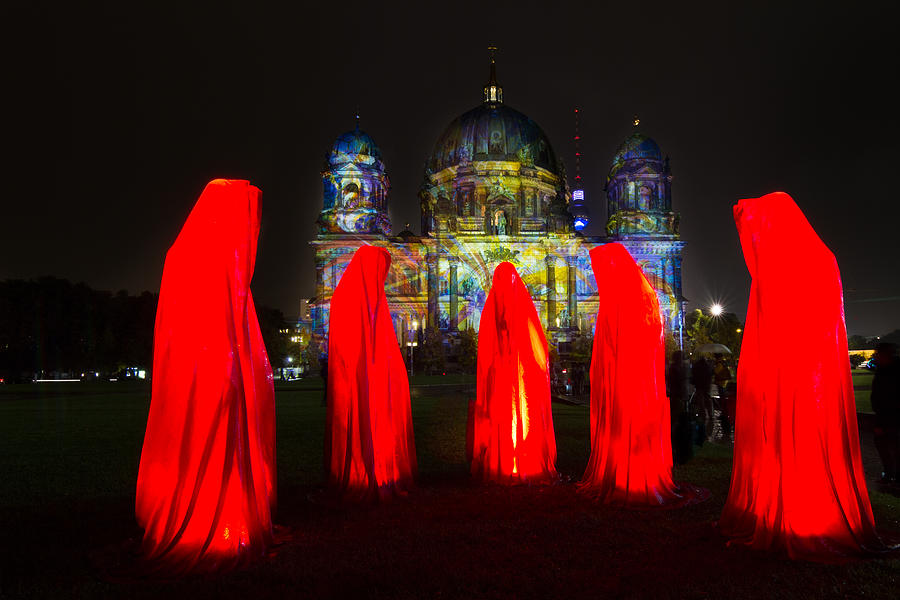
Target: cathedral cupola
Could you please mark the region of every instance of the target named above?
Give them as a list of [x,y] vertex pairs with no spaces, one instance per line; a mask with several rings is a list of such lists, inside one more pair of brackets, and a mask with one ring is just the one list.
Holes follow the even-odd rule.
[[668,159],[664,160],[659,145],[651,138],[638,131],[640,121],[636,115],[633,121],[634,131],[619,147],[613,159],[607,179],[606,189],[608,202],[607,234],[614,238],[629,236],[678,237],[678,215],[672,211],[671,188],[672,177],[669,170]]
[[326,157],[323,178],[323,209],[317,221],[321,233],[364,233],[390,235],[391,227],[386,204],[387,194],[390,184],[383,164],[380,150],[371,137],[359,128],[358,115],[355,129],[338,136]]

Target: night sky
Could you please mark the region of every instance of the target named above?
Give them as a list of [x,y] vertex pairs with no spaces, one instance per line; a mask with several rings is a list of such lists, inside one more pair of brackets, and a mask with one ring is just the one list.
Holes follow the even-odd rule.
[[[581,109],[582,174],[593,219],[588,235],[602,234],[605,217],[604,181],[617,146],[632,132],[631,115],[640,115],[642,132],[654,138],[671,160],[674,208],[681,213],[685,292],[691,309],[719,301],[743,319],[750,285],[730,210],[735,201],[777,190],[790,192],[838,261],[843,275],[848,333],[875,336],[900,327],[898,119],[892,87],[897,81],[896,23],[867,3],[755,3],[741,9],[728,1],[689,6],[682,2],[609,4],[420,2],[396,7],[374,2],[291,3],[265,8],[256,3],[152,2],[142,8],[111,2],[108,7],[38,9],[6,24],[28,33],[8,56],[7,144],[15,153],[3,203],[0,279],[54,275],[109,290],[157,291],[166,252],[206,182],[215,177],[246,178],[263,190],[263,224],[253,288],[257,302],[297,315],[299,298],[314,294],[313,225],[322,204],[321,168],[335,136],[353,127],[358,107],[362,127],[380,145],[392,184],[389,201],[395,234],[408,222],[419,232],[418,189],[423,180],[423,165],[440,133],[455,117],[478,104],[488,75],[488,45],[498,45],[497,65],[506,103],[538,122],[574,176],[573,107]],[[799,297],[790,309],[800,313],[815,297]],[[786,341],[802,341],[802,317],[795,332],[785,332]],[[803,269],[786,255],[785,267]]]

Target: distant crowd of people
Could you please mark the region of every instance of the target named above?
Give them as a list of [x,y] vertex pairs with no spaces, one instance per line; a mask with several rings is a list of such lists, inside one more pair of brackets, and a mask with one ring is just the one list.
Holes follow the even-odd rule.
[[667,393],[669,397],[672,422],[673,457],[676,463],[685,463],[693,456],[693,446],[715,438],[732,439],[736,393],[736,385],[731,368],[723,354],[716,354],[712,363],[700,354],[692,361],[688,372],[683,352],[674,351],[667,366],[666,383]]

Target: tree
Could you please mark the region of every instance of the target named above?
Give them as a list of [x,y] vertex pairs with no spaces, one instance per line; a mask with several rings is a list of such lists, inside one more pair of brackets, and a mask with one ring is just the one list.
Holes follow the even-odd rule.
[[848,345],[850,350],[854,350],[869,349],[872,345],[868,341],[866,337],[858,335],[853,335],[848,338]]
[[321,369],[321,365],[320,361],[322,352],[320,342],[318,336],[314,334],[311,334],[307,345],[302,351],[302,359],[310,373],[318,373]]
[[477,357],[478,345],[477,334],[473,328],[470,327],[459,333],[459,344],[457,348],[458,356],[458,363],[463,373],[475,374],[477,365]]
[[424,334],[424,340],[420,347],[419,357],[419,363],[426,374],[432,374],[443,372],[445,368],[445,355],[441,331],[433,325],[426,328]]
[[256,307],[259,324],[264,343],[271,367],[276,371],[286,366],[286,360],[289,355],[290,346],[289,335],[285,334],[284,330],[288,329],[288,324],[281,310],[258,305]]
[[724,313],[717,317],[704,314],[701,310],[696,309],[685,318],[685,331],[691,347],[695,349],[700,346],[707,343],[717,343],[725,345],[732,351],[732,357],[735,358],[739,355],[743,329],[743,324],[734,313]]

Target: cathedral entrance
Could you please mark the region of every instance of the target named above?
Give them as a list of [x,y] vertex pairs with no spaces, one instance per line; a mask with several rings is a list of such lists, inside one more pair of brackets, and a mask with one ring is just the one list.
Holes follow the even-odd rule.
[[498,210],[493,213],[491,221],[491,235],[509,235],[509,221],[505,210]]

